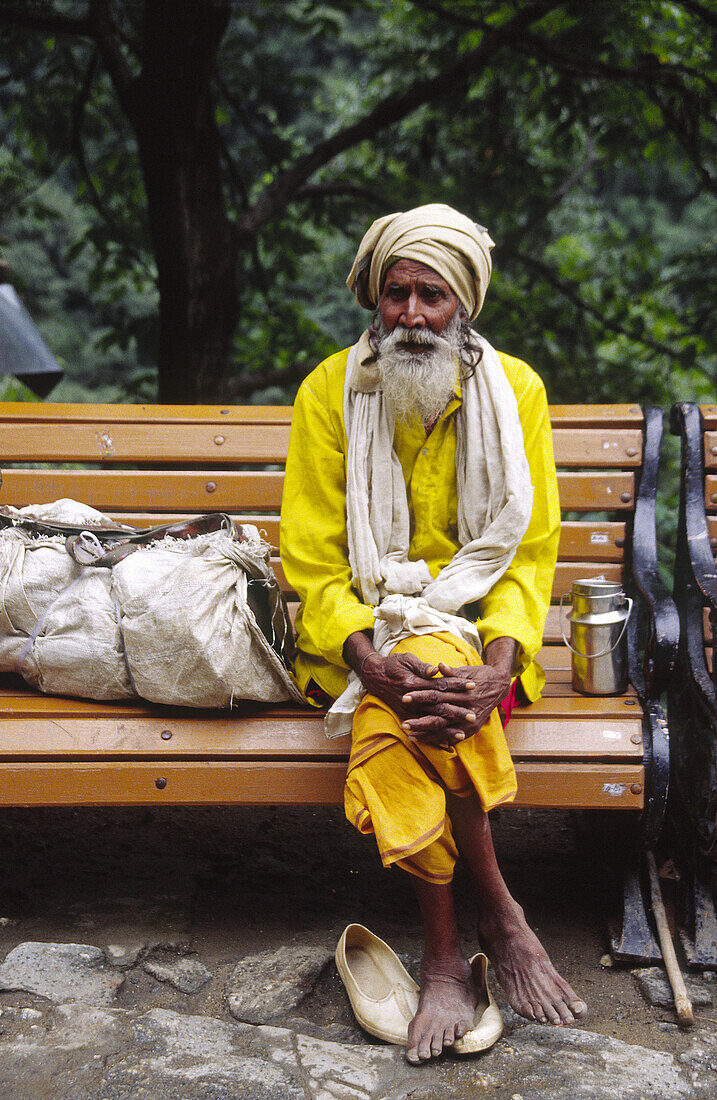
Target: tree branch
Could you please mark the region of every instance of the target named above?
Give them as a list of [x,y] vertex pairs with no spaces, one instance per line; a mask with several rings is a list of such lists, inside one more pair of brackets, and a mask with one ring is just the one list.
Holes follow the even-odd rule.
[[642,84],[653,82],[657,76],[684,76],[702,82],[708,86],[713,86],[713,82],[702,69],[672,62],[662,62],[653,55],[648,55],[650,63],[639,66],[624,66],[596,59],[594,55],[568,56],[539,36],[526,30],[521,41],[515,42],[516,50],[533,59],[536,54],[551,62],[563,71],[585,76],[606,76],[619,79],[625,79]]
[[147,267],[145,258],[125,242],[126,235],[122,232],[110,210],[106,206],[92,178],[87,162],[81,135],[81,131],[84,114],[90,95],[93,82],[97,73],[99,55],[97,48],[93,51],[73,107],[70,141],[70,148],[79,168],[81,176],[86,186],[91,204],[128,255],[146,271]]
[[301,157],[268,186],[242,221],[240,229],[246,241],[254,236],[265,222],[286,206],[292,195],[319,169],[340,153],[372,136],[377,132],[402,119],[424,104],[455,94],[456,87],[462,84],[506,43],[520,39],[527,26],[543,17],[550,11],[560,6],[562,0],[534,0],[501,29],[487,31],[480,45],[462,56],[452,65],[432,77],[418,80],[403,93],[391,93],[366,115],[318,144],[313,150]]
[[131,119],[137,103],[134,95],[135,78],[120,48],[119,35],[111,17],[107,0],[90,0],[89,16],[93,39],[96,43],[120,102]]
[[411,0],[412,6],[429,12],[440,17],[448,20],[455,25],[459,25],[472,29],[485,29],[485,25],[484,21],[469,16],[465,13],[447,10],[438,0]]
[[713,194],[717,194],[717,179],[710,171],[708,165],[700,154],[700,143],[699,134],[685,123],[685,118],[680,115],[659,91],[653,87],[646,87],[646,94],[660,109],[664,116],[671,123],[671,130],[677,142],[681,145],[706,188]]
[[293,364],[282,370],[274,369],[267,372],[236,375],[226,381],[227,397],[233,399],[250,396],[253,392],[273,386],[279,386],[284,387],[302,382],[310,368],[304,363]]
[[680,353],[668,345],[625,327],[617,322],[605,317],[598,307],[594,306],[579,295],[573,287],[556,276],[549,266],[531,256],[515,251],[512,255],[525,266],[539,274],[582,312],[597,319],[605,329],[626,337],[678,362],[683,361]]
[[654,56],[649,59],[650,63],[639,67],[629,66],[625,67],[594,59],[574,58],[566,56],[539,36],[526,31],[514,48],[532,58],[542,57],[561,71],[571,73],[582,78],[586,76],[606,77],[628,82],[638,87],[658,106],[671,124],[670,131],[686,153],[707,188],[713,193],[717,192],[717,182],[699,153],[698,142],[691,141],[685,121],[666,99],[670,92],[676,97],[689,116],[689,109],[699,117],[706,115],[703,95],[688,87],[683,78],[700,82],[710,92],[714,93],[716,84],[704,71],[680,64],[662,62]]
[[550,212],[559,205],[569,192],[574,189],[591,170],[600,159],[592,138],[588,137],[588,144],[587,155],[584,160],[542,203],[532,203],[530,216],[527,220],[517,225],[501,239],[501,252],[509,250],[514,240],[521,239],[547,217]]
[[217,85],[228,103],[234,110],[247,133],[254,139],[269,164],[274,165],[286,155],[287,149],[286,143],[277,139],[272,135],[268,136],[262,132],[260,128],[255,125],[248,113],[240,96],[236,96],[224,80],[217,76]]
[[714,9],[710,10],[696,0],[680,0],[681,6],[714,28],[717,28],[717,15]]
[[0,8],[0,22],[23,28],[37,30],[44,33],[93,37],[90,18],[86,15],[81,17],[66,16],[53,10],[41,9],[35,10],[29,6],[1,3]]
[[235,194],[238,194],[242,206],[245,210],[249,208],[249,194],[244,180],[231,154],[221,131],[217,128],[217,139],[219,146],[221,156],[228,170],[230,181],[234,186]]
[[296,191],[296,197],[302,199],[317,197],[340,197],[344,196],[362,199],[376,206],[385,207],[387,200],[385,196],[366,187],[335,181],[328,181],[320,183],[303,185]]
[[61,14],[51,8],[36,9],[18,6],[14,4],[0,3],[0,22],[45,33],[88,37],[96,43],[123,106],[129,111],[128,97],[133,84],[133,76],[119,46],[118,37],[105,0],[90,0],[87,12],[83,17],[74,17]]

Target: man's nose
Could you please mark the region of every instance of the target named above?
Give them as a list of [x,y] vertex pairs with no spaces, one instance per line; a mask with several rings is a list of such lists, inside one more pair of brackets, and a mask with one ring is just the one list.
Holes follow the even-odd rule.
[[404,307],[400,320],[403,325],[408,328],[425,328],[427,323],[418,295],[412,294],[405,300]]

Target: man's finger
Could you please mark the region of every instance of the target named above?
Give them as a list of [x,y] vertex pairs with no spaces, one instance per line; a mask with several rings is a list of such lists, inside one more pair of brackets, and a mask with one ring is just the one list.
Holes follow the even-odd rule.
[[438,715],[429,715],[419,718],[413,719],[402,722],[401,727],[408,735],[428,733],[440,731],[442,735],[448,725],[448,720]]
[[406,693],[413,696],[418,695],[422,696],[420,702],[427,702],[430,695],[435,699],[448,694],[463,694],[475,690],[476,682],[469,680],[439,678],[430,681],[430,686],[417,686]]
[[[403,719],[402,728],[408,733],[439,730],[443,730],[448,727],[453,727],[462,732],[468,728],[477,726],[478,714],[475,710],[457,706],[442,704],[431,711],[417,716],[409,715]],[[475,732],[472,728],[469,732]]]
[[464,709],[471,706],[471,701],[465,698],[474,689],[441,691],[432,687],[412,689],[402,696],[403,705],[413,705],[422,708],[434,708],[445,704],[458,706]]
[[439,662],[438,668],[442,675],[447,676],[461,676],[470,675],[484,671],[489,667],[484,665],[474,666],[465,665],[453,666],[449,666],[443,662]]
[[441,701],[439,704],[427,711],[415,716],[409,715],[404,721],[404,725],[412,729],[419,728],[432,728],[433,719],[440,718],[459,726],[467,722],[473,724],[476,720],[476,713],[472,708],[459,705],[455,705]]
[[402,664],[411,671],[416,673],[423,678],[431,679],[436,676],[439,670],[437,666],[427,664],[412,654],[404,654],[399,657]]

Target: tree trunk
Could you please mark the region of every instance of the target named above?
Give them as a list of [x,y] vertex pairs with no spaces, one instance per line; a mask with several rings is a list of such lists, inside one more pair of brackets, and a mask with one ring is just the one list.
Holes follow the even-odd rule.
[[229,19],[229,5],[202,0],[146,0],[142,72],[133,83],[132,93],[126,104],[136,133],[146,189],[152,240],[157,264],[160,301],[159,400],[166,403],[219,402],[230,364],[232,341],[238,314],[236,275],[237,237],[226,215],[212,87],[217,51]]

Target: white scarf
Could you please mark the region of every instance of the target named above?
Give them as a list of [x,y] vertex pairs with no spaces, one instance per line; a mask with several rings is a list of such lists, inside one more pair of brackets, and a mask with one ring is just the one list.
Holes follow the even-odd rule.
[[[433,580],[425,560],[409,561],[410,527],[408,502],[401,464],[393,448],[394,420],[378,384],[377,368],[363,362],[368,345],[365,334],[349,353],[344,393],[344,419],[348,441],[347,468],[347,524],[349,555],[354,585],[365,603],[376,604],[373,646],[384,657],[405,637],[444,630],[457,634],[481,652],[481,642],[474,624],[460,614],[465,605],[481,599],[506,571],[530,522],[533,492],[516,399],[494,347],[475,333],[483,355],[473,374],[462,383],[462,402],[456,421],[456,464],[459,550]],[[353,715],[364,691],[359,677],[351,671],[347,688],[326,714],[326,737],[338,737],[350,732]]]

